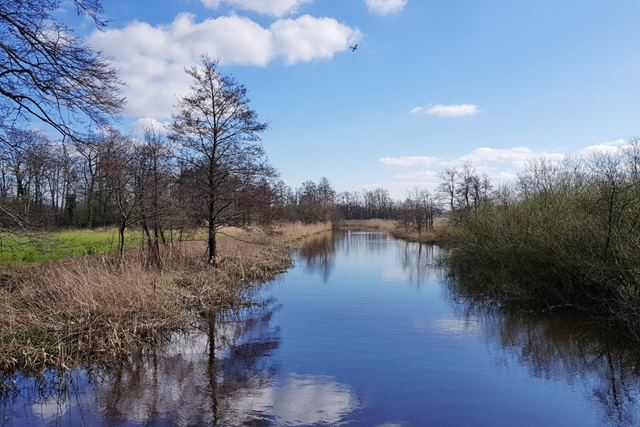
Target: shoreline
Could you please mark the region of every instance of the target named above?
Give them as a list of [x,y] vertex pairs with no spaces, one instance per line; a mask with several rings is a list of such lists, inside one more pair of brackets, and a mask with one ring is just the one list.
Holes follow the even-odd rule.
[[117,359],[167,339],[171,332],[179,330],[197,313],[208,313],[247,305],[246,292],[274,279],[292,267],[292,254],[301,239],[332,229],[330,223],[306,225],[295,223],[274,226],[271,230],[239,231],[237,235],[219,238],[219,265],[209,268],[203,255],[205,248],[204,242],[185,242],[162,248],[163,269],[144,264],[139,251],[127,251],[123,257],[101,254],[44,262],[24,268],[6,269],[0,278],[0,371],[41,371],[50,367],[70,369],[84,362]]
[[447,243],[446,234],[446,220],[443,218],[437,218],[434,228],[425,230],[421,234],[413,230],[405,230],[397,225],[397,221],[393,220],[369,219],[371,220],[347,220],[339,223],[339,227],[359,227],[367,229],[386,232],[399,239],[411,242],[442,245]]

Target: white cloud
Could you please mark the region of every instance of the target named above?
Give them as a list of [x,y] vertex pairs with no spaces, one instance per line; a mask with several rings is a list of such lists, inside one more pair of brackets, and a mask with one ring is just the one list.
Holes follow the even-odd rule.
[[[504,149],[498,149],[486,147],[481,147],[451,160],[446,160],[435,157],[418,156],[384,157],[380,159],[380,164],[405,167],[410,170],[392,177],[397,182],[370,184],[361,185],[358,189],[366,189],[383,188],[388,190],[393,198],[404,199],[407,191],[419,186],[432,191],[436,190],[442,181],[438,174],[446,168],[457,168],[459,172],[463,164],[470,163],[478,174],[486,174],[492,181],[494,185],[512,182],[518,180],[518,173],[522,172],[528,161],[541,157],[551,161],[561,161],[566,157],[565,153],[536,150],[523,146]],[[591,145],[580,151],[579,154],[587,156],[596,153],[612,154],[621,153],[620,149],[629,148],[629,143],[622,139],[614,141]]]
[[351,44],[359,41],[362,37],[362,33],[338,22],[332,18],[314,18],[307,14],[296,19],[279,20],[271,25],[270,30],[273,35],[273,54],[280,57],[284,57],[286,65],[291,65],[297,62],[307,62],[319,59],[331,59],[336,52],[347,50]]
[[442,159],[436,157],[418,156],[403,156],[401,157],[385,157],[380,159],[380,163],[385,165],[405,167],[422,166],[428,166],[436,163]]
[[494,149],[486,147],[482,147],[475,150],[468,154],[462,156],[450,163],[455,165],[468,162],[474,165],[492,163],[510,163],[518,167],[523,167],[527,161],[537,156],[542,156],[550,160],[562,160],[565,155],[561,153],[537,153],[526,147],[521,146],[508,149]]
[[289,14],[295,13],[302,4],[311,3],[312,0],[201,0],[205,7],[213,9],[218,8],[221,3],[225,3],[243,10],[248,10],[256,12],[260,14],[280,17]]
[[397,13],[401,11],[407,3],[407,0],[364,0],[370,12],[375,13],[379,15],[385,15]]
[[415,171],[409,172],[405,174],[395,175],[395,179],[408,180],[415,182],[423,182],[421,183],[430,182],[434,182],[439,180],[439,177],[437,175],[440,169],[436,170],[427,170]]
[[623,139],[618,140],[589,146],[579,152],[582,155],[589,155],[598,153],[609,154],[615,153],[619,151],[623,147],[627,145],[626,141]]
[[458,171],[464,163],[470,163],[476,170],[477,174],[485,174],[496,184],[517,181],[517,173],[523,169],[527,161],[541,155],[550,160],[562,160],[565,155],[560,153],[555,153],[535,151],[527,147],[520,146],[508,149],[497,149],[486,147],[482,147],[451,160],[446,160],[435,157],[417,156],[387,157],[379,159],[381,164],[388,165],[401,166],[410,169],[405,173],[393,176],[397,182],[383,184],[369,184],[359,187],[364,190],[379,187],[387,189],[395,199],[404,199],[407,191],[416,187],[422,187],[434,192],[442,181],[438,174],[446,168],[458,167]]
[[198,63],[198,56],[205,51],[212,57],[220,56],[222,64],[264,66],[281,57],[287,65],[303,62],[331,59],[335,53],[347,50],[350,44],[359,41],[363,35],[358,29],[353,29],[331,18],[316,18],[306,15],[293,19],[276,20],[268,29],[247,18],[234,15],[205,20],[197,24],[194,15],[182,13],[171,24],[154,27],[144,22],[134,21],[122,29],[112,29],[104,32],[94,31],[89,40],[94,47],[113,57],[115,65],[120,69],[122,78],[128,85],[124,92],[128,99],[125,115],[133,117],[155,117],[161,120],[169,117],[176,100],[175,95],[182,95],[188,91],[190,79],[184,72],[184,68]]
[[145,127],[151,127],[161,132],[166,132],[165,123],[160,122],[156,119],[147,117],[143,117],[132,123],[129,127],[134,133],[138,135],[142,135],[144,131]]
[[453,117],[474,115],[481,112],[477,105],[472,104],[450,105],[447,106],[438,104],[440,105],[421,107],[416,107],[409,112],[412,114],[423,114],[436,115],[440,117]]

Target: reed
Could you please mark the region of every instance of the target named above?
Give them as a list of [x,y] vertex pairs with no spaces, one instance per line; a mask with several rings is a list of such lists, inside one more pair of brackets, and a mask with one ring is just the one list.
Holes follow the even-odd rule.
[[248,304],[247,291],[264,282],[272,280],[292,266],[291,252],[300,238],[331,228],[330,224],[292,224],[278,226],[268,230],[222,230],[226,235],[219,239],[219,262],[215,269],[207,265],[206,243],[197,241],[178,243],[162,248],[162,267],[149,265],[142,250],[130,250],[123,258],[102,254],[41,263],[30,268],[11,270],[0,277],[0,369],[41,369],[47,366],[67,367],[82,361],[125,356],[135,350],[168,339],[171,332],[178,330],[195,314],[219,311]]

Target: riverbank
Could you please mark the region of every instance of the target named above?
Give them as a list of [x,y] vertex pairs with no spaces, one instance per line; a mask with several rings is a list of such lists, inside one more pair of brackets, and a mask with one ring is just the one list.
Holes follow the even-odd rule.
[[610,214],[596,189],[585,186],[581,194],[546,194],[534,195],[506,206],[491,206],[457,215],[451,222],[449,251],[441,262],[451,279],[457,282],[457,287],[470,298],[537,311],[576,310],[601,319],[605,324],[625,326],[629,335],[640,341],[640,242],[638,230],[638,210]]
[[220,260],[216,268],[209,267],[204,256],[206,243],[198,241],[177,242],[162,249],[162,268],[152,267],[141,261],[139,251],[127,251],[122,259],[115,255],[99,254],[39,263],[28,268],[5,269],[0,278],[0,369],[38,370],[48,366],[69,367],[81,361],[112,358],[125,355],[167,339],[170,333],[180,329],[196,313],[207,313],[249,304],[245,293],[257,284],[272,280],[292,266],[291,254],[297,242],[304,237],[330,229],[331,224],[289,224],[277,226],[270,230],[235,231],[219,239],[218,248]]
[[406,229],[398,225],[397,221],[391,220],[376,219],[364,220],[352,220],[342,221],[340,224],[341,227],[353,227],[377,231],[386,232],[397,238],[411,242],[415,242],[429,244],[437,244],[441,245],[447,243],[447,222],[445,218],[439,218],[435,220],[434,228],[423,230],[419,232],[413,229]]

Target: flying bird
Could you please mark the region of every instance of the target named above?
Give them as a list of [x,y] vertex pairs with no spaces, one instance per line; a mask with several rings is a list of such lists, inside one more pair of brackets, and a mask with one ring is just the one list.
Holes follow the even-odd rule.
[[350,49],[352,49],[352,52],[356,52],[354,51],[358,48],[358,44],[354,45],[356,46],[350,46]]

